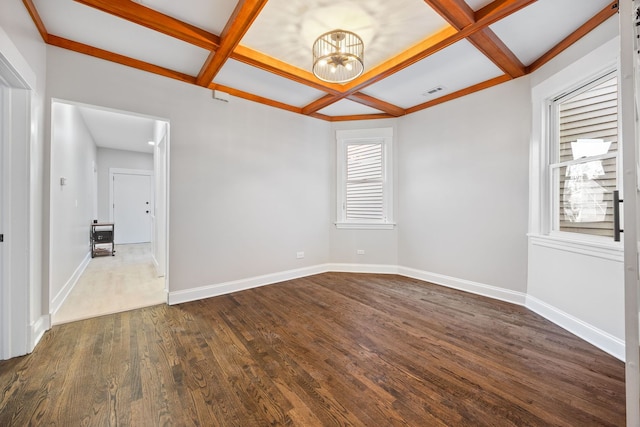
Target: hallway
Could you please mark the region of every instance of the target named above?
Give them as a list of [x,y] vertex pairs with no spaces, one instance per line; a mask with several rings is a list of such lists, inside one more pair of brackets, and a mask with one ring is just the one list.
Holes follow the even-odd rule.
[[62,306],[53,316],[52,322],[54,325],[160,304],[166,303],[165,282],[164,277],[157,277],[151,256],[151,244],[116,245],[116,256],[110,256],[93,258]]

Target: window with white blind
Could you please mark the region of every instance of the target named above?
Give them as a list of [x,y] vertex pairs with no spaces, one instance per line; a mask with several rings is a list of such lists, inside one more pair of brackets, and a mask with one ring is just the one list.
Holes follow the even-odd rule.
[[391,169],[392,139],[393,133],[391,128],[337,131],[338,155],[338,181],[337,220],[336,225],[340,228],[393,228],[392,211],[392,174]]
[[555,148],[550,154],[550,163],[553,227],[554,231],[577,233],[609,237],[613,237],[613,192],[618,187],[618,128],[617,105],[617,79],[615,73],[610,73],[583,86],[578,89],[554,99],[551,105],[551,112],[553,128],[552,139],[556,141]]

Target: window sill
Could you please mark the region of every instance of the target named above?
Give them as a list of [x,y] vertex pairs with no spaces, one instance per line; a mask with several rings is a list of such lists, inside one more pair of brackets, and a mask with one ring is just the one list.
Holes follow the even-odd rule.
[[394,229],[396,223],[350,223],[340,222],[335,224],[337,229],[362,229],[381,230],[385,230]]
[[585,255],[620,262],[624,262],[624,250],[622,242],[605,241],[566,237],[563,235],[540,235],[528,233],[529,240],[532,245]]

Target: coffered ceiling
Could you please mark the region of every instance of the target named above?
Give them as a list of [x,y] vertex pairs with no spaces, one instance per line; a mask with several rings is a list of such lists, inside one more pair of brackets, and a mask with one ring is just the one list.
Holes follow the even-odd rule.
[[[23,0],[44,40],[49,44],[200,86],[298,113],[332,121],[402,116],[524,75],[535,70],[617,12],[617,1],[595,0],[288,0]],[[329,84],[316,79],[311,72],[313,40],[321,34],[337,28],[359,33],[365,44],[365,71],[359,78],[345,84]]]

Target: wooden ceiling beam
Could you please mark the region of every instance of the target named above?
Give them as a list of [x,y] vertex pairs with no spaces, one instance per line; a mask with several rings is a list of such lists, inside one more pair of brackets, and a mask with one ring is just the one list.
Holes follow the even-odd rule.
[[211,83],[208,87],[213,90],[218,90],[240,98],[259,103],[269,106],[285,110],[296,113],[301,114],[301,108],[293,106],[270,99],[262,97],[246,92],[227,86]]
[[388,114],[366,114],[362,115],[358,115],[336,116],[328,117],[328,121],[335,122],[350,121],[373,120],[378,119],[395,118],[395,116]]
[[512,14],[529,5],[536,2],[538,0],[496,0],[475,12],[474,17],[475,22],[486,27],[511,14]]
[[309,115],[318,111],[342,99],[348,95],[343,94],[335,95],[328,94],[324,96],[302,108],[302,114]]
[[181,21],[129,0],[74,0],[77,2],[83,4],[156,31],[208,50],[214,50],[219,47],[220,41],[218,36],[187,23]]
[[462,0],[423,0],[452,26],[459,30],[475,22],[474,11]]
[[376,109],[393,116],[396,117],[402,116],[406,114],[406,111],[402,108],[384,101],[377,99],[373,97],[360,92],[358,92],[345,97],[350,100],[370,107]]
[[48,39],[48,44],[98,58],[123,65],[147,72],[170,78],[184,82],[195,84],[195,77],[159,66],[138,60],[91,46],[49,34]]
[[[483,23],[482,28],[468,36],[468,40],[480,51],[506,73],[515,78],[522,76],[526,73],[525,66],[521,62],[513,53],[495,34],[492,30],[486,27],[487,23]],[[423,0],[428,4],[454,27],[460,31],[477,23],[474,11],[462,0]]]
[[468,95],[511,80],[510,76],[505,74],[501,76],[491,79],[441,97],[412,107],[406,110],[408,115],[409,114],[434,106],[448,101]]
[[310,72],[301,69],[269,56],[241,45],[238,45],[231,55],[231,58],[238,61],[277,75],[327,93],[334,94],[338,94],[342,92],[342,86],[338,84],[333,84],[321,82]]
[[47,43],[48,41],[48,32],[32,0],[23,0],[23,3],[32,19],[44,42]]
[[514,78],[520,77],[526,74],[526,67],[508,47],[498,37],[491,29],[485,28],[469,36],[468,39],[472,44],[504,72]]
[[240,0],[225,27],[220,37],[220,45],[216,51],[210,53],[197,78],[197,84],[203,86],[208,86],[230,56],[262,9],[268,0]]
[[588,21],[535,61],[527,67],[527,72],[530,73],[538,69],[548,62],[577,41],[611,17],[617,13],[618,9],[618,1],[614,0]]

